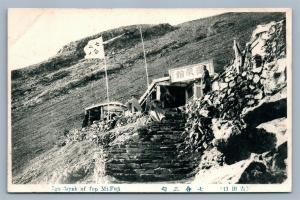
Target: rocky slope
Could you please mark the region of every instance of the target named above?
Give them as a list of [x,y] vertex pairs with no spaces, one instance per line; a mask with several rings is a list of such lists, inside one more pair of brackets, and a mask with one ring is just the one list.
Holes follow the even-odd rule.
[[194,179],[203,183],[283,183],[287,177],[287,165],[288,139],[287,130],[288,126],[287,115],[287,72],[285,30],[285,21],[280,21],[258,26],[246,47],[242,57],[237,56],[235,61],[225,69],[224,76],[218,77],[220,88],[203,98],[189,104],[187,110],[189,115],[187,126],[185,147],[182,151],[182,156],[194,152],[195,157],[199,159],[198,173]]
[[[121,36],[105,47],[109,66],[108,70],[111,99],[125,102],[133,94],[141,95],[146,90],[146,85],[142,53],[142,48],[136,26],[130,26],[111,30],[73,42],[63,47],[55,56],[44,62],[12,72],[12,109],[13,175],[22,174],[22,170],[31,165],[32,159],[41,154],[46,154],[47,150],[51,149],[63,134],[73,128],[80,127],[83,117],[83,109],[94,103],[105,100],[105,95],[103,63],[96,59],[84,59],[83,48],[88,41],[103,35],[104,41],[118,36]],[[143,34],[145,38],[145,46],[147,53],[150,79],[161,77],[171,68],[199,62],[213,58],[217,72],[222,72],[224,68],[233,58],[232,44],[235,37],[243,47],[249,40],[253,31],[258,24],[268,23],[272,21],[279,21],[285,17],[282,13],[229,13],[221,15],[184,23],[174,27],[167,24],[155,25],[143,25]]]

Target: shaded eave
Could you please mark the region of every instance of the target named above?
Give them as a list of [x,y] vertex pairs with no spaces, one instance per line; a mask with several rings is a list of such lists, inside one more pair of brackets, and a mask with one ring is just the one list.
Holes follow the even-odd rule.
[[154,79],[144,94],[140,97],[139,102],[141,105],[143,102],[145,98],[146,100],[146,98],[150,93],[151,91],[157,83],[167,81],[171,80],[170,79],[170,77],[161,77],[163,78]]
[[86,111],[89,110],[96,108],[110,105],[111,106],[117,106],[125,108],[127,108],[123,103],[115,101],[116,102],[104,102],[93,105],[86,108],[85,109]]

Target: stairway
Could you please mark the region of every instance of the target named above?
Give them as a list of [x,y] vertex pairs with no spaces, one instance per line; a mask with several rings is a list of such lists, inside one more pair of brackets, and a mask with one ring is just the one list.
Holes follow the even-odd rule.
[[106,164],[106,171],[107,175],[110,175],[121,181],[141,182],[158,181],[167,181],[183,179],[188,177],[195,168],[197,163],[192,162],[190,157],[178,158],[180,145],[183,141],[182,133],[184,130],[186,120],[184,114],[173,111],[166,111],[166,118],[161,122],[150,122],[147,127],[138,131],[138,138],[136,138],[129,143],[124,144],[117,146],[111,146],[108,150],[108,158]]

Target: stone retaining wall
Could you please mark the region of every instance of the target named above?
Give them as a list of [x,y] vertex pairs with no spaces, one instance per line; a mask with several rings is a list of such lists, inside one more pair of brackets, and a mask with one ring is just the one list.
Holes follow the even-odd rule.
[[147,127],[140,129],[136,135],[136,138],[124,144],[111,146],[106,149],[107,158],[106,167],[106,173],[120,180],[127,181],[136,181],[140,182],[147,181],[165,181],[182,179],[190,176],[197,165],[197,163],[192,161],[190,157],[178,158],[180,146],[184,139],[181,134],[184,130],[185,122],[185,118],[182,114],[172,113],[167,113],[165,122],[151,122]]

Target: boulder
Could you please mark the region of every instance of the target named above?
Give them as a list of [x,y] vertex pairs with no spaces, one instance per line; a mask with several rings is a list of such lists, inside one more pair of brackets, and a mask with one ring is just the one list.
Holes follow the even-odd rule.
[[287,150],[287,142],[282,143],[279,147],[273,150],[256,156],[254,161],[250,163],[246,169],[242,173],[238,182],[240,184],[261,184],[282,183],[286,180],[287,176],[286,168]]
[[260,154],[271,150],[275,148],[278,140],[275,134],[270,133],[261,127],[257,127],[259,128],[249,126],[247,127],[239,121],[226,120],[220,119],[212,119],[212,129],[214,137],[212,144],[215,148],[223,154],[223,158],[224,162],[228,164],[232,164],[248,158],[253,153]]
[[241,177],[241,176],[245,170],[250,164],[254,159],[254,154],[251,158],[244,160],[241,161],[231,165],[226,164],[222,166],[218,165],[212,167],[208,169],[203,169],[198,172],[195,177],[193,181],[193,183],[197,183],[197,185],[200,181],[202,184],[233,184],[238,183]]
[[209,149],[205,151],[201,157],[200,163],[198,168],[201,170],[204,169],[208,169],[212,167],[221,166],[224,164],[224,157],[223,153],[222,153],[215,147],[210,149]]
[[256,67],[258,68],[254,68],[253,67],[252,72],[257,73],[261,73],[262,71],[262,67]]
[[[246,159],[240,161],[233,164],[226,164],[222,165],[218,164],[213,165],[207,168],[203,167],[204,166],[202,162],[200,162],[199,169],[193,180],[193,183],[214,184],[261,184],[278,183],[282,183],[286,180],[287,176],[286,171],[287,147],[287,143],[285,142],[277,148],[271,151],[266,152],[262,154],[257,154],[253,153]],[[212,149],[212,154],[216,150]],[[204,154],[207,155],[208,151]]]
[[248,107],[244,108],[241,114],[241,117],[248,126],[252,126],[255,127],[262,123],[270,121],[279,118],[286,117],[287,115],[287,99],[286,88],[283,88],[282,90],[274,95],[270,96],[267,96],[260,101],[257,106]]
[[214,135],[214,139],[213,144],[217,147],[221,145],[225,145],[231,137],[242,134],[241,133],[241,123],[240,125],[237,121],[233,121],[220,119],[213,118],[215,119],[212,119],[212,130]]
[[260,124],[257,128],[262,129],[272,134],[274,134],[277,140],[276,143],[276,147],[280,146],[281,145],[286,142],[287,142],[288,137],[287,134],[287,125],[288,123],[286,118],[281,118]]
[[265,94],[274,94],[279,91],[287,85],[287,74],[286,70],[287,63],[286,58],[283,58],[276,60],[266,65],[265,67],[267,71],[264,72],[264,78],[267,80],[265,80],[263,85]]

